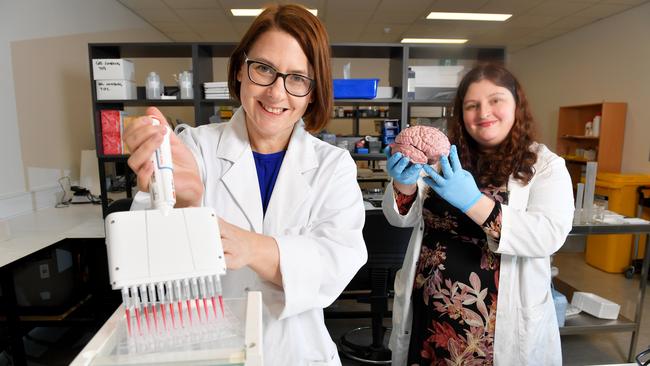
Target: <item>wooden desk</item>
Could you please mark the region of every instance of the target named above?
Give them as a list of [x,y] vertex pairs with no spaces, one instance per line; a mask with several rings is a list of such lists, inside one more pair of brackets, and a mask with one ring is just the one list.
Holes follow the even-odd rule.
[[20,260],[32,254],[68,239],[104,238],[104,222],[102,216],[101,205],[72,205],[65,208],[50,208],[19,216],[8,220],[11,235],[8,240],[0,242],[0,280],[2,284],[4,302],[3,306],[11,340],[13,360],[15,365],[25,365],[26,361],[20,328],[20,320],[17,307],[13,275],[14,264],[19,264]]

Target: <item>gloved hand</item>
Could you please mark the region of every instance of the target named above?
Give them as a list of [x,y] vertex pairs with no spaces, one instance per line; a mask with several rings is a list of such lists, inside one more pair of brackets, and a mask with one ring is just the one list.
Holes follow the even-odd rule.
[[422,167],[422,164],[410,164],[410,159],[399,152],[391,155],[390,146],[386,146],[385,152],[387,157],[387,165],[386,165],[388,174],[397,182],[401,184],[408,185],[416,184],[418,178],[419,178]]
[[[435,170],[428,165],[424,165],[424,170],[430,176],[424,178],[424,181],[441,197],[464,213],[472,207],[480,198],[482,194],[479,190],[473,177],[470,173],[462,168],[457,152],[456,146],[452,145],[450,150],[449,159],[445,156],[441,156],[440,161],[442,175],[438,174]],[[449,160],[451,160],[451,167]]]

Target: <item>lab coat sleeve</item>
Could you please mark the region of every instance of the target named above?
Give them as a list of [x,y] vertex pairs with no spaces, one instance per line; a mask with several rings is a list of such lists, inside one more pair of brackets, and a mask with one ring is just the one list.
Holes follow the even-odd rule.
[[205,186],[206,180],[205,165],[202,153],[200,146],[199,138],[198,129],[185,125],[180,125],[184,127],[181,132],[177,136],[190,151],[194,157],[195,161],[196,161],[201,179],[201,180]]
[[572,227],[573,211],[574,213],[572,185],[571,180],[563,159],[547,151],[546,154],[552,155],[535,174],[538,176],[531,183],[526,210],[516,209],[508,205],[502,205],[502,221],[501,238],[498,243],[488,238],[491,249],[498,253],[526,257],[546,257],[557,251],[563,244]]
[[311,213],[312,218],[309,225],[300,229],[298,234],[275,236],[280,254],[280,269],[282,277],[285,301],[284,307],[279,315],[280,320],[314,308],[324,308],[334,302],[360,268],[367,260],[367,252],[362,233],[365,220],[365,212],[361,192],[356,179],[356,166],[349,154],[342,152],[329,182],[323,182],[318,185],[320,192],[317,206]]
[[404,215],[400,214],[396,203],[392,181],[387,185],[382,202],[382,209],[387,220],[392,225],[398,227],[413,227],[421,220],[423,203],[426,197],[427,185],[420,179],[418,181],[417,196],[415,200],[412,204],[408,212]]

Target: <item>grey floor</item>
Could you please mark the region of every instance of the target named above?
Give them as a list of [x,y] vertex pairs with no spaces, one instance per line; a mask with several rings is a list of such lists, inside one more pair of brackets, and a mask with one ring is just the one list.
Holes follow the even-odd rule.
[[[583,243],[580,239],[568,242],[559,253],[554,256],[553,263],[560,271],[559,277],[564,281],[580,291],[592,292],[609,299],[621,305],[620,314],[630,319],[634,319],[634,315],[639,286],[639,277],[638,273],[633,279],[627,279],[621,274],[610,274],[592,267],[584,262]],[[586,335],[576,335],[562,336],[562,342],[563,364],[568,365],[600,365],[625,363],[629,349],[631,337],[631,332],[621,332],[619,333],[597,333]],[[636,353],[650,347],[650,288],[645,295],[643,314],[639,339],[637,346]],[[344,319],[327,319],[326,323],[332,336],[336,341],[346,330],[360,326],[369,325],[369,319]],[[358,309],[363,307],[347,300],[335,305],[340,308],[353,308]],[[343,366],[360,365],[360,363],[342,357]],[[385,324],[389,326],[391,320],[387,318]]]

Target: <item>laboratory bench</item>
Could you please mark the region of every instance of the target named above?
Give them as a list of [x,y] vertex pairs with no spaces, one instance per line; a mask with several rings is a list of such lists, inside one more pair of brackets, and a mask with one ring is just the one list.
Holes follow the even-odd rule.
[[23,341],[23,334],[33,327],[50,326],[95,326],[103,320],[98,314],[103,311],[107,315],[115,309],[110,307],[110,292],[101,292],[109,288],[104,239],[104,226],[100,205],[80,204],[61,208],[49,208],[10,218],[8,222],[10,234],[9,239],[0,242],[0,281],[2,292],[0,299],[0,322],[5,322],[14,365],[23,365],[27,363]]

